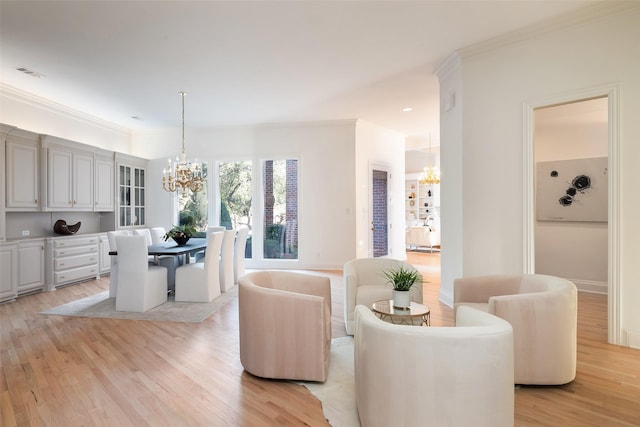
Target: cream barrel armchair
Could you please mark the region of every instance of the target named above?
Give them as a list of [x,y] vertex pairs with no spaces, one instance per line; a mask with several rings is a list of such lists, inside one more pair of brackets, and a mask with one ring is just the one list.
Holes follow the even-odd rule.
[[[346,332],[349,335],[354,335],[354,312],[356,305],[360,304],[370,307],[376,301],[393,298],[392,288],[383,274],[388,269],[402,266],[406,269],[415,270],[413,266],[403,261],[390,258],[360,258],[346,262],[343,269],[344,299],[344,316]],[[410,291],[412,301],[422,303],[423,299],[422,281],[413,285]]]
[[405,427],[446,426],[509,427],[514,425],[513,334],[510,324],[502,319],[471,307],[460,307],[457,315],[458,323],[455,327],[426,327],[390,324],[377,318],[368,307],[358,305],[355,310],[354,363],[357,410],[362,426],[371,427],[401,426]]
[[559,385],[574,381],[576,373],[577,341],[577,289],[573,283],[565,279],[547,275],[530,274],[526,275],[493,275],[461,278],[454,280],[454,307],[469,305],[481,309],[506,320],[513,326],[514,346],[515,383],[535,385]]
[[240,359],[245,370],[254,375],[266,378],[324,382],[327,378],[331,340],[331,295],[330,278],[323,276],[285,271],[256,271],[241,276],[239,280],[239,307]]

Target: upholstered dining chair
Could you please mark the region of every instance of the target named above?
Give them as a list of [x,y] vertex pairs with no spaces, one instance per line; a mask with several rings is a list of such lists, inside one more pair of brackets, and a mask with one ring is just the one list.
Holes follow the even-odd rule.
[[[109,298],[115,298],[117,294],[118,263],[118,259],[117,255],[111,255],[110,273]],[[130,235],[131,233],[127,230],[116,230],[107,232],[107,236],[109,244],[110,251],[117,251],[116,236],[121,235]]]
[[[354,312],[356,305],[361,304],[370,308],[374,302],[387,299],[392,299],[392,288],[385,277],[384,272],[392,268],[397,268],[401,266],[408,270],[415,271],[415,267],[401,260],[379,257],[381,258],[361,258],[352,260],[345,263],[343,270],[344,294],[344,316],[347,335],[354,335]],[[423,299],[422,282],[418,282],[410,288],[411,301],[422,303]]]
[[[227,229],[226,228],[225,226],[208,226],[210,227],[207,227],[206,236],[207,240],[211,234],[211,233],[218,232],[223,232]],[[204,260],[206,249],[205,251],[201,251],[196,253],[193,258],[194,258],[195,262],[203,262]]]
[[220,255],[220,284],[221,292],[225,292],[233,287],[235,283],[233,265],[234,251],[234,247],[236,234],[236,230],[225,230]]
[[244,262],[245,260],[245,252],[249,229],[248,227],[240,227],[237,231],[235,242],[234,251],[233,264],[234,278],[234,282],[237,283],[239,279],[245,272]]
[[163,243],[163,238],[166,233],[166,229],[163,227],[151,227],[150,230],[151,240],[153,245],[157,245]]
[[184,302],[209,302],[219,296],[221,292],[219,278],[219,256],[224,234],[223,232],[213,232],[207,236],[208,241],[203,263],[192,263],[181,266],[176,270],[175,301]]
[[330,279],[325,276],[299,272],[262,270],[248,273],[240,277],[238,293],[239,307],[240,360],[245,370],[254,375],[265,378],[323,382],[327,379],[331,341],[331,292]]
[[118,254],[118,289],[116,297],[116,311],[143,312],[147,311],[166,302],[168,289],[167,284],[167,273],[165,267],[149,265],[148,258],[147,242],[145,237],[140,235],[132,235],[130,236],[116,236],[116,242]]
[[[171,290],[175,289],[175,274],[176,270],[182,263],[182,258],[179,256],[166,255],[166,256],[157,256],[157,265],[165,267],[167,270],[167,281],[169,289]],[[133,231],[133,235],[144,235],[147,246],[155,244],[153,241],[153,235],[150,229],[144,228],[142,229],[137,229]],[[150,255],[148,258],[149,263],[154,264],[156,257]]]

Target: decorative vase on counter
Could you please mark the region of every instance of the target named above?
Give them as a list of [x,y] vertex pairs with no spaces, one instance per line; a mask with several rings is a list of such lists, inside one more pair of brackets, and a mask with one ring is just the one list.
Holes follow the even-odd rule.
[[393,290],[393,307],[399,308],[406,309],[410,307],[411,303],[411,296],[410,291],[403,291]]

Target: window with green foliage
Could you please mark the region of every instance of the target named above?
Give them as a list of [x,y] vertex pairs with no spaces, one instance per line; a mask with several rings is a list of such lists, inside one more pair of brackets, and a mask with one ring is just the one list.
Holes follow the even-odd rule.
[[208,224],[208,194],[207,177],[208,171],[207,164],[203,162],[202,167],[203,176],[205,179],[205,184],[203,189],[197,192],[193,192],[189,190],[183,190],[178,193],[179,221],[179,225],[190,225],[196,228],[197,232],[196,236],[200,237],[204,237]]
[[[219,167],[220,199],[221,204],[220,209],[220,225],[224,226],[228,229],[237,229],[241,227],[248,227],[251,231],[252,225],[252,161],[234,161],[232,162],[220,162]],[[250,230],[244,258],[251,258],[252,239]]]
[[264,207],[264,259],[298,259],[298,159],[287,159],[285,160],[268,160],[264,162],[263,175]]

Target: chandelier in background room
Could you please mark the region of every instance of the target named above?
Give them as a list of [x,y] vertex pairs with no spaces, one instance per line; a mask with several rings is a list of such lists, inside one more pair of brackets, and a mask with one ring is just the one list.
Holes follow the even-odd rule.
[[184,102],[185,92],[180,92],[182,99],[182,145],[180,157],[176,157],[176,161],[168,160],[169,163],[168,168],[163,169],[162,186],[164,190],[169,192],[189,190],[196,192],[202,190],[205,182],[202,166],[196,159],[195,162],[191,162],[187,159],[185,149],[184,126]]
[[[419,180],[419,184],[423,185],[440,184],[440,179],[439,174],[430,163],[429,166],[425,167],[422,176]],[[431,162],[431,135],[429,135],[429,162]]]

